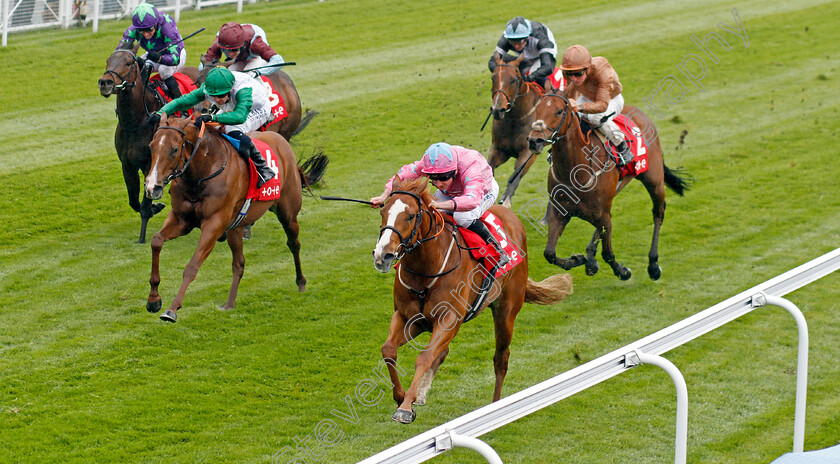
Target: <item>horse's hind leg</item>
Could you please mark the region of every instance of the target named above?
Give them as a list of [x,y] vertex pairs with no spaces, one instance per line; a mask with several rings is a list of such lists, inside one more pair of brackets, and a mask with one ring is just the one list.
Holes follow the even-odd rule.
[[616,261],[611,242],[612,230],[611,220],[608,213],[606,213],[601,226],[596,225],[596,230],[601,230],[602,246],[602,257],[606,263],[610,265],[615,275],[619,277],[622,280],[628,280],[632,274],[630,269]]
[[[493,308],[496,344],[494,358],[495,384],[493,398],[493,402],[498,401],[501,397],[501,392],[504,380],[507,372],[510,353],[510,346],[512,339],[515,319],[520,309],[524,291],[524,285],[523,288],[513,291],[509,287],[501,297],[497,307]],[[520,307],[515,307],[517,301],[520,302]]]
[[417,399],[412,403],[415,405],[425,405],[426,403],[428,392],[429,392],[434,378],[439,368],[444,361],[449,351],[448,347],[433,363],[431,367],[422,378],[418,390]]
[[654,224],[654,228],[649,256],[648,273],[650,278],[655,281],[659,279],[661,275],[661,269],[658,263],[659,256],[658,253],[658,243],[660,230],[664,217],[666,207],[665,194],[665,187],[663,182],[656,183],[648,182],[644,178],[645,185],[651,198],[653,205],[652,211]]
[[232,253],[232,282],[227,301],[220,309],[225,310],[229,310],[234,308],[239,284],[244,273],[245,259],[243,249],[243,228],[236,228],[227,232],[227,241]]
[[300,293],[305,292],[306,280],[302,272],[300,258],[299,254],[301,246],[298,238],[299,234],[299,224],[296,217],[297,213],[292,214],[279,204],[275,205],[275,213],[284,230],[287,237],[287,245],[293,255],[296,272],[296,282]]

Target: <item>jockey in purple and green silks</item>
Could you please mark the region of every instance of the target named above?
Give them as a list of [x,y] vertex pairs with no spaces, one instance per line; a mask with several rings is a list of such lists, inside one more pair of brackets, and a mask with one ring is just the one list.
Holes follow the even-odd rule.
[[135,40],[139,40],[139,45],[148,52],[141,57],[145,60],[144,70],[147,76],[153,70],[158,71],[167,88],[167,94],[173,99],[182,95],[173,75],[182,68],[187,59],[186,52],[179,32],[175,23],[169,15],[158,10],[150,4],[144,2],[137,6],[134,11],[131,24],[126,31],[116,49],[132,48]]

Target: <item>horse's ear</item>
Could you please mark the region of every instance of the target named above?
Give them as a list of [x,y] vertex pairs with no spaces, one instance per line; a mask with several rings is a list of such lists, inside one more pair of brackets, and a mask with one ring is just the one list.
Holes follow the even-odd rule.
[[511,63],[516,66],[519,66],[523,60],[525,55],[524,53],[520,53],[518,57],[514,60]]
[[496,52],[494,54],[494,60],[496,64],[496,65],[500,65],[502,62],[502,58],[500,53]]
[[140,43],[139,41],[135,41],[134,45],[132,46],[131,50],[136,56],[139,49]]
[[211,60],[209,60],[206,56],[206,54],[201,54],[200,57],[200,63],[206,66],[209,64],[210,64]]

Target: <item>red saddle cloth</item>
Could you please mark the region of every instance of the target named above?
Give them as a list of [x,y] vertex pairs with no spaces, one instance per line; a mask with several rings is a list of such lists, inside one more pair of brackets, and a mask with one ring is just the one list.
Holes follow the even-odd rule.
[[[629,175],[634,177],[649,170],[648,157],[648,148],[644,141],[641,131],[634,121],[621,113],[613,119],[624,134],[634,156],[633,160],[626,165],[620,168],[620,176],[623,177]],[[617,159],[618,155],[617,149],[610,143],[612,153]]]
[[[486,224],[491,232],[504,249],[510,258],[510,262],[502,268],[497,269],[495,276],[497,278],[505,274],[523,261],[523,255],[517,245],[508,240],[500,219],[494,215],[490,211],[486,211],[480,219]],[[498,263],[500,255],[493,245],[486,244],[482,238],[475,233],[465,228],[458,227],[461,234],[470,250],[473,257],[478,260],[484,260],[485,273]]]
[[278,169],[278,156],[267,144],[253,137],[252,141],[258,150],[266,160],[266,165],[275,172],[275,177],[263,184],[259,190],[256,188],[258,177],[257,170],[252,160],[248,159],[249,169],[249,179],[250,177],[249,187],[246,199],[252,199],[258,201],[270,201],[279,198],[282,186],[282,182],[277,175]]
[[268,76],[260,76],[259,77],[269,94],[272,111],[274,118],[262,126],[260,130],[264,130],[269,126],[287,117],[288,114],[283,97],[274,87]]
[[[174,76],[179,86],[182,95],[189,93],[197,88],[191,78],[184,74],[180,73],[175,73]],[[154,86],[157,91],[163,98],[166,103],[170,102],[172,100],[164,91],[162,87],[163,81]],[[150,84],[154,81],[162,81],[159,74],[155,73],[149,80]],[[192,115],[193,111],[191,108],[186,114]]]

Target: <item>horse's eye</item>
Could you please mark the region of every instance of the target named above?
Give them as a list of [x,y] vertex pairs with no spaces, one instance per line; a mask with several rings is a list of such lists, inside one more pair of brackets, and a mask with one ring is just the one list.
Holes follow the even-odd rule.
[[172,148],[169,154],[170,157],[174,157],[177,153],[178,149],[176,148]]
[[411,215],[410,213],[407,219],[409,220],[413,220],[414,219],[416,215],[413,212]]

